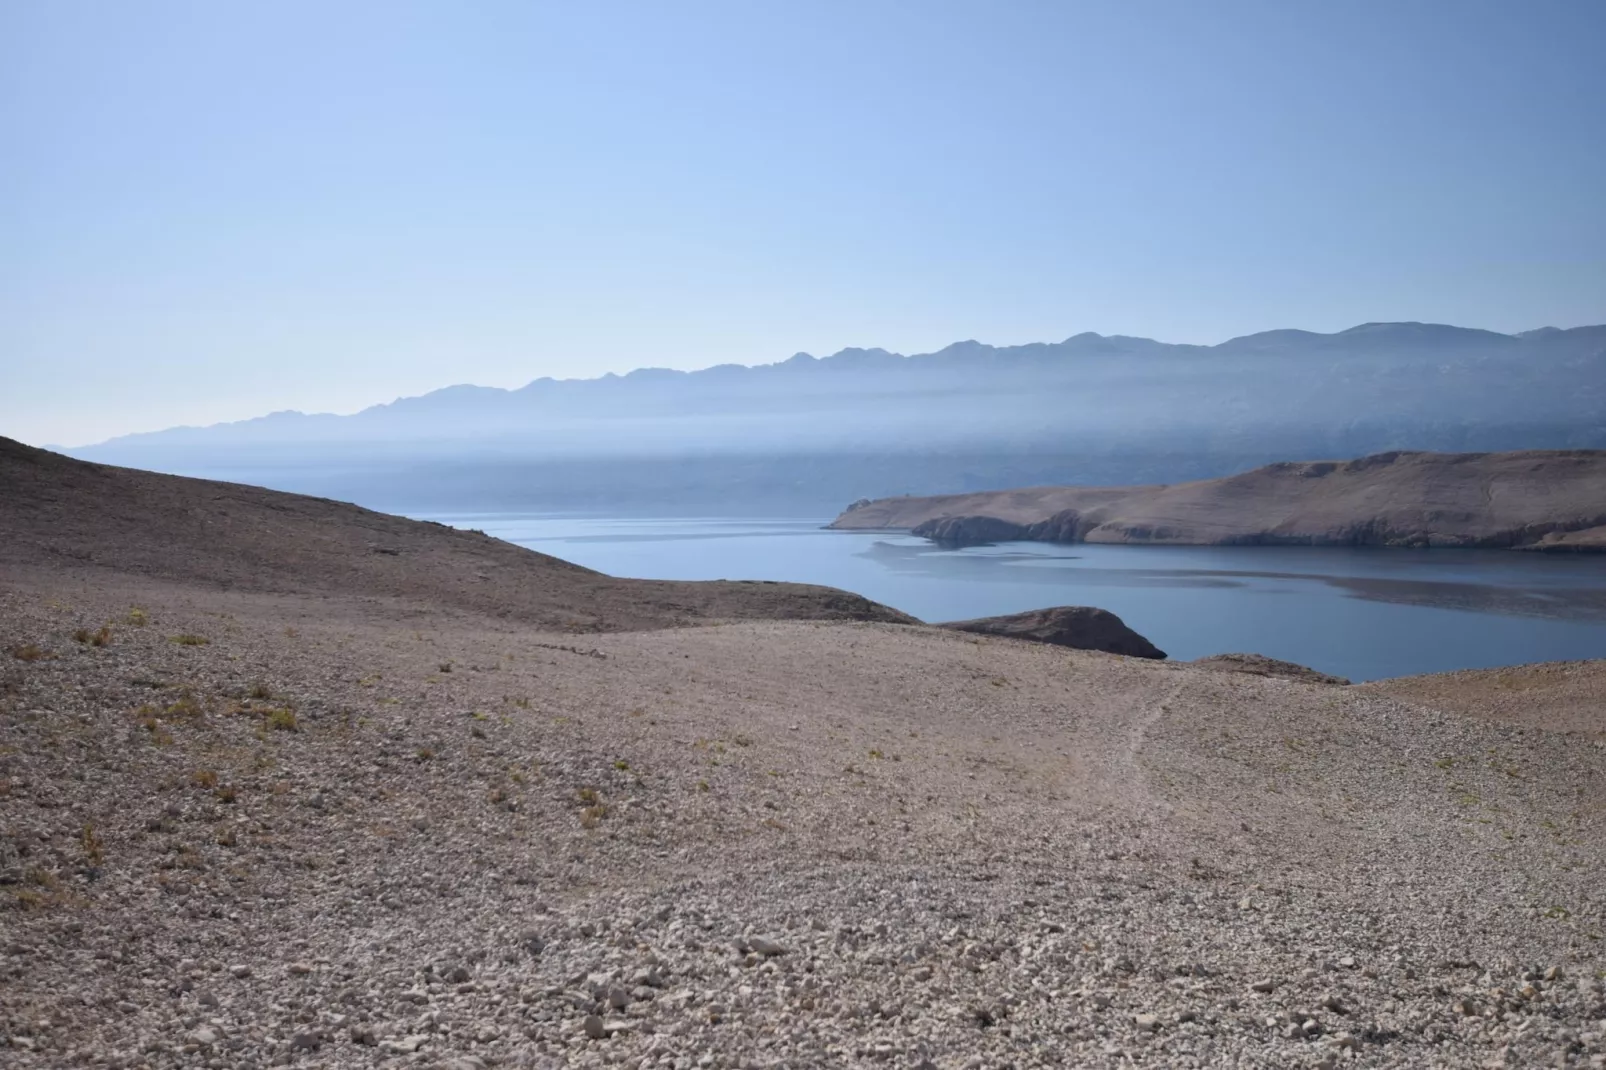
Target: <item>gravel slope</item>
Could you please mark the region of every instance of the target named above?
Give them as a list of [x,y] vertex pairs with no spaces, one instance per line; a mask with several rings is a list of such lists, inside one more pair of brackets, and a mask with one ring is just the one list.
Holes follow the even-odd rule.
[[[901,626],[772,622],[575,638],[448,610],[426,620],[361,603],[14,574],[0,607],[6,649],[33,643],[46,656],[6,663],[0,753],[4,927],[0,1023],[17,1066],[503,1065],[520,1066],[1105,1066],[1532,1065],[1606,1062],[1601,938],[1606,927],[1606,750],[1573,737],[1423,711],[1374,694]],[[109,646],[76,643],[71,633],[110,623]]]
[[[416,555],[416,589],[355,590],[337,547],[370,567],[349,530],[214,545],[215,562],[261,551],[271,582],[224,584],[188,559],[195,543],[146,538],[133,520],[93,547],[97,562],[12,548],[0,560],[0,1062],[8,1067],[827,1067],[1606,1066],[1606,742],[1406,703],[1386,693],[1098,654],[885,621],[751,620],[669,628],[660,585],[608,581],[607,633],[544,626],[539,589],[489,583],[472,597],[435,599],[448,586]],[[62,493],[50,516],[86,534],[92,505]],[[189,524],[228,532],[195,501]]]

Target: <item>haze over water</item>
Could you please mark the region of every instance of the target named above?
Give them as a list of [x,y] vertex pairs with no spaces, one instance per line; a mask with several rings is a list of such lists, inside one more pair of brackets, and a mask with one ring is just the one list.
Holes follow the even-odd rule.
[[756,579],[816,583],[848,589],[932,622],[995,615],[1054,605],[1093,605],[1111,610],[1177,660],[1228,652],[1254,652],[1303,664],[1355,680],[1553,660],[1606,657],[1606,560],[1597,557],[1536,555],[1504,551],[1432,551],[1314,548],[1113,546],[1010,543],[953,550],[905,535],[821,530],[826,519],[619,518],[506,513],[428,517],[459,527],[471,528],[617,576],[669,579]]

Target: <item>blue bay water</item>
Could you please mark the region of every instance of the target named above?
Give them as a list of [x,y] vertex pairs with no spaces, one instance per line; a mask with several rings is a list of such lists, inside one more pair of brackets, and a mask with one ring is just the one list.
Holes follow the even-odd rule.
[[950,550],[902,534],[823,531],[823,519],[664,518],[654,519],[514,514],[427,517],[495,536],[617,576],[668,579],[763,579],[823,584],[850,590],[932,622],[992,615],[1056,605],[1096,605],[1116,613],[1176,660],[1226,652],[1256,652],[1358,680],[1535,661],[1606,657],[1606,556],[1545,556],[1503,551],[1431,551],[1320,548],[1103,546],[1014,543]]

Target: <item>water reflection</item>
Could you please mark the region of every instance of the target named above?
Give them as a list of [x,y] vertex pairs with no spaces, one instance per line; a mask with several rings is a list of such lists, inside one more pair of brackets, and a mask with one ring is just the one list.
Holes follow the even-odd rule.
[[[1034,583],[1071,587],[1195,588],[1247,588],[1262,594],[1298,594],[1297,585],[1320,584],[1365,600],[1474,612],[1586,621],[1606,620],[1606,560],[1509,559],[1520,555],[1510,551],[1440,551],[1352,550],[1328,548],[1252,548],[1083,546],[1021,550],[1022,544],[1003,544],[954,550],[908,539],[877,540],[860,553],[886,569],[975,582],[1019,583],[1021,569],[1032,569]],[[1246,552],[1280,559],[1269,563],[1283,564],[1289,553],[1300,555],[1316,570],[1179,567],[1141,567],[1143,555],[1165,556],[1180,553],[1195,556],[1221,554],[1228,561]],[[1404,572],[1485,570],[1496,582],[1430,579]],[[1360,575],[1365,572],[1396,573],[1392,575]]]

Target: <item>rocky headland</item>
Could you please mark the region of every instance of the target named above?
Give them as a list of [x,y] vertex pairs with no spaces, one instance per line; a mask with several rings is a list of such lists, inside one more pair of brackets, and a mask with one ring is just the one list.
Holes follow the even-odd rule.
[[1226,478],[1178,484],[1134,487],[1044,487],[953,495],[894,498],[857,502],[831,524],[835,529],[900,529],[944,543],[967,544],[1012,540],[1175,545],[1283,545],[1502,548],[1563,552],[1606,552],[1606,451],[1563,450],[1452,454],[1394,451],[1353,460],[1278,463]]
[[658,1068],[1439,1067],[1606,1066],[1606,747],[1599,662],[1336,687],[1274,665],[1235,672],[931,626],[839,590],[767,584],[675,584],[613,579],[484,536],[259,489],[90,466],[0,441],[0,1064],[10,1068]]

